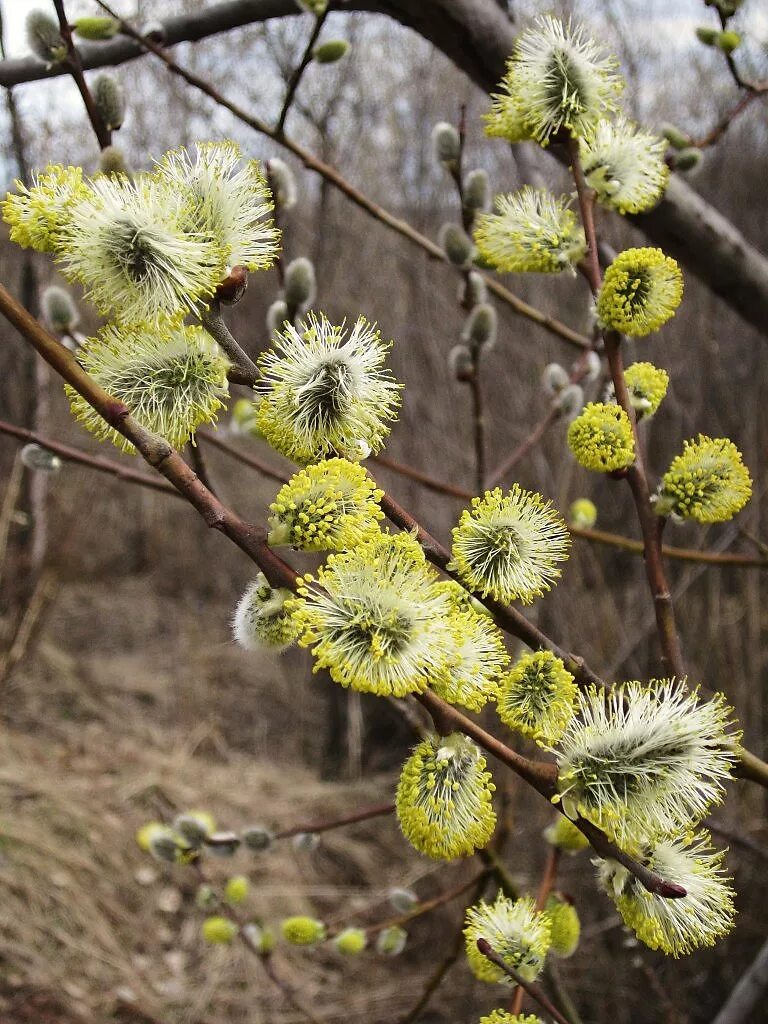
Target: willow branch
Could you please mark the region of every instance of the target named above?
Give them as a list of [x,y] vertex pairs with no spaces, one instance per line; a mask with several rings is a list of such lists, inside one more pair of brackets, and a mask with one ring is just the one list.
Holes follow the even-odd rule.
[[[99,6],[120,22],[122,32],[163,61],[170,72],[178,76],[232,114],[243,123],[289,150],[310,170],[319,175],[361,209],[376,220],[407,239],[433,259],[447,264],[446,256],[440,247],[403,220],[395,216],[374,202],[348,181],[334,168],[321,160],[282,133],[278,134],[267,124],[224,96],[204,79],[180,65],[160,46],[152,40],[142,35],[112,10],[108,4],[98,0]],[[582,349],[591,346],[588,338],[522,300],[494,279],[486,276],[486,283],[489,290],[515,313],[533,322],[572,345]]]
[[548,998],[540,987],[527,981],[498,954],[486,939],[481,938],[477,940],[477,946],[480,952],[499,968],[533,999],[549,1015],[559,1024],[570,1024],[567,1020]]
[[222,317],[219,302],[215,299],[209,307],[203,307],[199,314],[201,324],[208,333],[218,344],[234,365],[234,369],[244,378],[239,382],[254,385],[257,379],[259,371],[256,365],[239,344],[228,329]]
[[315,18],[315,22],[304,52],[300,62],[291,76],[283,104],[274,130],[275,136],[282,136],[286,119],[305,71],[313,59],[313,50],[327,18],[329,12],[327,8],[321,15]]
[[331,820],[323,820],[290,827],[276,832],[273,837],[276,840],[293,837],[298,834],[307,833],[317,834],[391,814],[395,812],[395,804],[390,802],[378,804]]
[[491,472],[487,479],[487,486],[491,487],[503,480],[506,476],[539,442],[550,427],[559,419],[560,411],[553,402],[547,413],[524,440],[510,455]]
[[[617,401],[629,418],[635,442],[635,459],[626,474],[633,496],[644,544],[645,570],[652,597],[663,661],[666,671],[671,675],[681,679],[686,675],[671,595],[664,568],[661,544],[662,519],[655,515],[650,498],[650,492],[636,418],[625,380],[620,335],[613,331],[604,331],[603,336],[606,354]],[[594,219],[594,198],[586,184],[581,165],[578,140],[570,135],[568,142],[568,152],[588,247],[585,270],[593,296],[597,295],[602,281]]]
[[107,127],[98,109],[85,79],[80,56],[73,42],[72,33],[65,11],[63,0],[53,0],[54,5],[59,22],[60,32],[66,46],[68,55],[67,61],[70,73],[81,95],[89,120],[97,139],[99,146],[102,150],[111,145],[112,132]]

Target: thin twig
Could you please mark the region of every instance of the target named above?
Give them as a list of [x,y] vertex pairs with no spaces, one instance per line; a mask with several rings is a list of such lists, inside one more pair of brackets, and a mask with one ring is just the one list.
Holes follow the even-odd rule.
[[388,802],[379,804],[330,820],[323,820],[303,824],[283,829],[275,833],[273,837],[276,840],[288,838],[303,833],[316,834],[355,824],[394,813],[395,807],[394,803]]
[[204,307],[200,312],[200,320],[203,327],[219,345],[232,362],[235,369],[247,376],[247,383],[252,384],[256,382],[259,372],[256,365],[231,334],[222,317],[219,302],[215,299],[209,307]]
[[292,75],[289,81],[286,94],[274,131],[276,136],[282,136],[286,120],[298,88],[306,69],[313,60],[313,50],[327,18],[329,11],[327,7],[323,13],[316,17],[314,25],[301,60]]
[[90,91],[84,76],[81,59],[73,41],[71,28],[66,16],[63,0],[53,0],[59,22],[61,35],[67,48],[70,73],[75,82],[83,100],[87,115],[101,150],[111,145],[111,131],[107,128]]
[[[406,238],[425,252],[431,258],[447,264],[447,259],[441,247],[419,232],[408,223],[392,214],[374,202],[349,182],[335,169],[283,134],[279,136],[268,125],[225,97],[204,79],[180,65],[161,46],[138,32],[115,12],[104,0],[96,0],[100,7],[120,22],[121,31],[163,61],[170,72],[178,76],[228,111],[243,123],[288,149],[310,170],[318,174],[356,205],[382,224]],[[494,278],[484,277],[489,291],[506,304],[514,313],[528,319],[577,348],[586,349],[592,346],[587,337],[527,303],[515,295]]]
[[501,481],[539,442],[547,431],[560,417],[560,410],[553,403],[546,414],[517,448],[510,454],[508,458],[496,467],[487,478],[487,486],[492,487]]
[[480,938],[477,942],[478,950],[528,993],[534,1001],[538,1003],[558,1024],[570,1024],[567,1020],[548,998],[539,986],[527,981],[498,954],[486,939]]

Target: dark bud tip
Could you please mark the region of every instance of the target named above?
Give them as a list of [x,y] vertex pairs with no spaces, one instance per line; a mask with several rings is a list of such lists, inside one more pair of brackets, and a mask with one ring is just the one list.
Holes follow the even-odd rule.
[[673,899],[679,899],[687,896],[687,891],[684,887],[677,884],[665,881],[662,881],[657,892],[663,897]]
[[489,942],[484,938],[482,937],[477,940],[477,947],[481,954],[487,956],[491,951],[492,953],[492,948]]
[[216,298],[220,301],[228,305],[233,305],[240,301],[244,294],[247,286],[248,272],[244,266],[236,266],[231,269],[229,274],[218,286],[216,292]]

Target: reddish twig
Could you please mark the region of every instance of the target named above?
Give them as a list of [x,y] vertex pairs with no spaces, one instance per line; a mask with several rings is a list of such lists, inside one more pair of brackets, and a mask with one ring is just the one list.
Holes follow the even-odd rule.
[[82,98],[89,120],[97,139],[99,146],[102,150],[111,145],[111,132],[104,123],[85,79],[79,54],[74,44],[71,29],[66,16],[63,0],[53,0],[59,22],[61,35],[67,48],[69,66],[71,75],[76,84]]
[[276,832],[273,838],[277,840],[293,837],[298,834],[307,833],[316,834],[355,824],[394,813],[395,807],[394,803],[388,802],[379,804],[330,820],[323,820],[290,827]]
[[486,939],[481,938],[477,940],[478,950],[506,974],[553,1018],[559,1024],[570,1024],[567,1020],[548,998],[539,986],[527,981],[498,954]]

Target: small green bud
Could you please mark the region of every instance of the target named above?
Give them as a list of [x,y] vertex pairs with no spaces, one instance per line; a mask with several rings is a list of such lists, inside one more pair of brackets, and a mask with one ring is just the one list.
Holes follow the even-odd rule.
[[211,854],[220,858],[228,858],[234,856],[241,842],[239,837],[234,832],[220,832],[211,834],[206,836],[204,842],[206,848]]
[[716,46],[725,53],[729,55],[735,51],[741,44],[741,37],[739,33],[735,31],[727,30],[719,33],[716,40]]
[[101,73],[95,79],[92,86],[92,95],[97,109],[108,130],[117,130],[122,126],[125,115],[125,98],[123,89],[116,77],[106,73]]
[[447,122],[437,122],[432,131],[432,144],[437,161],[450,169],[455,169],[458,165],[461,145],[459,134],[455,127]]
[[440,230],[438,240],[449,261],[456,266],[463,267],[472,259],[474,250],[473,243],[461,227],[452,223],[445,223]]
[[212,887],[207,884],[201,884],[198,888],[195,895],[195,901],[197,906],[202,909],[210,907],[216,900],[216,895]]
[[214,916],[206,919],[201,926],[202,935],[206,942],[213,945],[223,945],[231,943],[238,931],[237,925],[232,921],[226,918],[219,916]]
[[727,19],[734,15],[744,1],[742,0],[705,0],[706,5],[716,7],[723,17]]
[[542,374],[542,386],[545,393],[551,396],[555,396],[568,386],[570,378],[566,370],[558,363],[553,362],[546,366]]
[[589,842],[580,830],[564,815],[559,815],[556,820],[542,832],[546,840],[561,852],[571,855],[575,855],[589,846]]
[[664,122],[661,127],[661,131],[664,136],[672,147],[676,149],[685,149],[689,144],[689,137],[672,124]]
[[331,64],[336,62],[344,57],[350,49],[350,45],[348,41],[343,39],[329,40],[315,47],[312,52],[313,59],[320,64]]
[[402,928],[398,926],[391,926],[382,930],[377,937],[376,948],[379,953],[393,957],[399,955],[405,947],[408,936],[407,932]]
[[474,307],[466,321],[462,333],[462,341],[468,344],[489,349],[493,347],[496,341],[497,333],[497,316],[495,308],[486,302]]
[[293,848],[298,852],[311,852],[317,849],[320,843],[320,836],[316,833],[301,832],[296,834],[292,840]]
[[169,863],[177,863],[184,859],[184,855],[189,849],[182,838],[169,829],[154,832],[149,841],[149,851],[157,860]]
[[267,313],[266,322],[268,331],[270,335],[281,330],[285,321],[289,320],[289,311],[286,302],[282,299],[276,299],[270,306]]
[[243,928],[243,932],[248,942],[257,954],[263,956],[267,956],[273,952],[276,944],[276,938],[274,933],[271,928],[252,923],[248,923]]
[[78,325],[80,317],[77,307],[70,293],[66,289],[52,284],[44,290],[41,297],[42,317],[52,332],[59,334],[71,333]]
[[244,845],[253,852],[261,852],[265,851],[271,847],[273,840],[273,833],[268,829],[262,826],[255,825],[247,828],[242,832],[242,837]]
[[579,498],[572,502],[569,509],[568,520],[572,526],[583,529],[590,529],[594,527],[597,521],[597,509],[594,503],[590,499],[584,498]]
[[60,28],[57,20],[40,10],[33,10],[27,15],[25,23],[26,38],[29,47],[36,56],[47,63],[58,63],[67,57],[67,47],[60,33]]
[[393,909],[399,913],[403,914],[408,913],[418,905],[419,901],[418,897],[412,890],[395,887],[390,890],[388,894],[388,900]]
[[73,30],[80,38],[92,41],[100,41],[112,39],[120,30],[120,24],[117,19],[107,16],[91,16],[78,18],[72,25]]
[[464,186],[464,203],[467,209],[473,211],[484,211],[488,209],[490,204],[490,187],[487,172],[481,167],[468,173]]
[[275,203],[279,208],[287,210],[295,206],[297,199],[297,187],[295,177],[290,167],[281,158],[270,158],[267,164],[269,179]]
[[56,473],[62,468],[62,460],[56,455],[37,444],[26,444],[21,451],[21,461],[24,466],[32,471],[47,473],[51,474]]
[[579,414],[584,404],[584,392],[580,385],[574,383],[568,385],[560,391],[556,398],[555,403],[563,419],[570,420]]
[[693,147],[689,147],[679,152],[676,156],[674,162],[674,167],[676,171],[686,172],[695,169],[702,161],[703,155],[700,149]]
[[227,882],[224,889],[224,897],[227,902],[233,905],[241,904],[248,896],[250,888],[249,880],[245,876],[239,875],[231,877]]
[[297,6],[304,11],[311,13],[317,16],[324,14],[328,6],[328,0],[296,0]]
[[101,151],[99,161],[99,169],[101,173],[111,175],[129,175],[130,172],[124,152],[120,147],[112,145],[106,147]]
[[700,26],[696,28],[696,35],[700,42],[708,46],[715,46],[720,33],[716,29],[705,26]]
[[458,301],[466,307],[471,308],[487,301],[488,291],[484,277],[476,271],[472,270],[467,273],[465,278],[460,282],[458,294]]
[[314,266],[308,258],[300,257],[290,262],[286,269],[285,274],[284,294],[289,314],[288,319],[292,319],[291,312],[295,313],[304,310],[314,302],[316,297],[316,282]]
[[472,380],[475,371],[473,354],[466,345],[457,345],[452,348],[449,354],[449,367],[455,379],[462,382],[466,382]]
[[334,945],[337,951],[345,955],[353,956],[358,955],[366,948],[367,942],[367,937],[366,933],[363,929],[354,927],[348,927],[339,933],[334,940]]
[[305,916],[295,916],[283,920],[280,925],[281,932],[285,940],[293,945],[308,946],[324,941],[326,934],[325,926],[321,921]]
[[571,903],[555,895],[551,895],[546,904],[545,913],[549,920],[551,928],[551,937],[550,952],[560,958],[568,958],[575,952],[579,942],[581,925],[578,913]]
[[211,815],[203,811],[189,811],[178,815],[174,821],[173,827],[186,841],[190,845],[196,848],[200,847],[215,828],[215,822]]

